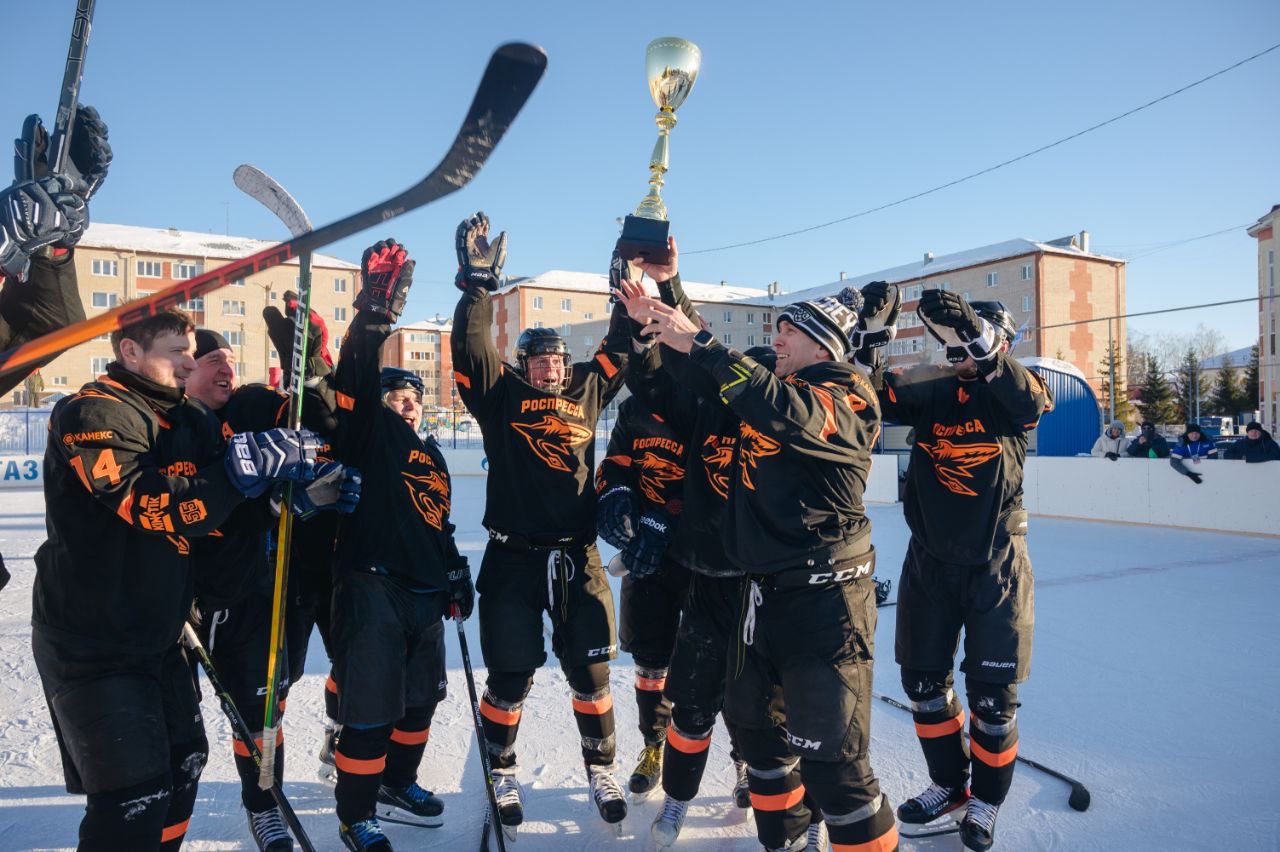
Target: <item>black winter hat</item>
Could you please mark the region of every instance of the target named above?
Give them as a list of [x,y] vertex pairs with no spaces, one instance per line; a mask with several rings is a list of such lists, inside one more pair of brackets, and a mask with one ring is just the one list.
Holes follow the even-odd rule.
[[805,333],[829,352],[834,361],[843,361],[847,353],[850,335],[858,320],[857,314],[836,297],[831,296],[794,303],[784,308],[777,317],[778,323],[786,321]]
[[197,329],[195,333],[196,347],[193,357],[198,360],[208,353],[221,349],[233,350],[233,348],[222,334],[208,329]]

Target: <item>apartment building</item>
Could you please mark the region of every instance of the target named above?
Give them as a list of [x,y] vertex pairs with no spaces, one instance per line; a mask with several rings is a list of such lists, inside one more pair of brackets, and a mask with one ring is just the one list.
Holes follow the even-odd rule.
[[398,367],[412,371],[424,381],[424,407],[429,408],[453,409],[459,403],[454,382],[451,352],[451,336],[452,320],[437,315],[434,319],[402,325],[395,329],[382,348],[382,365]]
[[1017,239],[947,255],[924,254],[920,261],[861,275],[788,294],[787,302],[838,293],[845,286],[859,287],[881,279],[901,286],[904,300],[896,337],[890,348],[890,366],[944,361],[943,349],[928,333],[914,312],[923,289],[941,288],[961,293],[968,301],[999,300],[1011,311],[1021,331],[1016,355],[1056,358],[1070,362],[1081,370],[1094,390],[1100,392],[1109,337],[1121,353],[1125,351],[1125,320],[1087,322],[1125,313],[1125,261],[1089,252],[1089,232],[1044,242]]
[[[275,243],[249,238],[95,222],[89,226],[74,255],[79,289],[87,316],[94,315],[268,248]],[[261,312],[266,305],[281,306],[284,292],[297,289],[299,268],[295,260],[233,283],[181,306],[192,314],[197,324],[220,332],[235,349],[240,382],[266,382],[269,368],[281,365],[266,335]],[[334,354],[353,314],[351,303],[358,288],[359,266],[330,256],[315,254],[312,264],[312,306],[326,319]],[[69,394],[103,373],[113,355],[107,335],[83,344],[58,357],[40,371],[44,396],[60,392]],[[25,402],[23,388],[16,388],[2,404],[11,405]]]
[[1269,431],[1275,432],[1280,421],[1280,359],[1277,354],[1277,325],[1280,318],[1280,299],[1276,299],[1276,257],[1278,245],[1275,229],[1280,222],[1280,205],[1276,205],[1246,231],[1257,240],[1258,257],[1259,381],[1259,399],[1256,405],[1261,412],[1261,421]]

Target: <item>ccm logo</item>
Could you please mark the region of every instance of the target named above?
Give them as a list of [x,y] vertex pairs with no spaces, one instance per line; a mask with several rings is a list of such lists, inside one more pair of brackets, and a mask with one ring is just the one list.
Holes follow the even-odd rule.
[[815,751],[821,748],[821,741],[813,741],[806,738],[794,735],[789,732],[785,733],[791,745],[800,749]]
[[831,582],[837,583],[869,575],[871,571],[872,562],[870,560],[864,563],[859,564],[851,568],[841,569],[840,571],[815,573],[809,576],[809,584],[821,584]]
[[615,651],[616,645],[611,645],[600,648],[592,649],[588,650],[587,656],[590,657],[606,656]]

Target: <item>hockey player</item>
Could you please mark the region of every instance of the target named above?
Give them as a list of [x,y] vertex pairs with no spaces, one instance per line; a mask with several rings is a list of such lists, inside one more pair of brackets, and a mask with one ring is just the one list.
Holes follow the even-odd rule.
[[[195,543],[196,601],[201,616],[196,629],[230,695],[261,748],[267,666],[271,640],[273,547],[270,533],[276,528],[278,505],[268,494],[237,506],[215,536]],[[288,398],[264,385],[237,386],[236,356],[230,344],[215,330],[196,330],[195,367],[186,380],[187,395],[215,413],[226,433],[267,430],[288,423]],[[293,844],[271,792],[258,787],[259,772],[249,748],[232,730],[232,749],[251,836],[262,851],[292,850]],[[351,513],[359,499],[360,474],[329,460],[316,465],[316,480],[294,491],[294,513],[303,517],[328,508]],[[283,705],[290,683],[299,676],[306,649],[290,647],[278,694]],[[281,729],[275,759],[276,779],[282,783],[284,772],[284,743]]]
[[258,497],[280,481],[310,479],[319,439],[303,430],[232,434],[228,450],[215,417],[187,400],[181,387],[193,368],[193,325],[187,315],[172,308],[111,334],[116,360],[107,366],[107,374],[57,404],[52,414],[44,467],[48,539],[37,551],[33,603],[33,651],[61,750],[68,791],[89,796],[80,834],[80,850],[147,850],[179,848],[190,818],[207,746],[191,673],[177,640],[192,603],[192,540],[211,534],[246,497]]
[[451,482],[443,457],[433,438],[420,439],[423,385],[416,375],[402,369],[379,369],[379,352],[403,310],[412,280],[414,263],[394,240],[382,240],[365,251],[362,258],[362,288],[354,303],[357,312],[346,337],[332,381],[339,423],[332,442],[340,459],[359,468],[364,477],[363,500],[338,531],[332,629],[334,671],[341,727],[335,752],[337,813],[342,841],[355,852],[390,852],[377,817],[424,826],[442,825],[443,802],[416,782],[435,708],[445,696],[446,679],[442,620],[453,605],[462,619],[471,614],[474,597],[467,561],[458,553],[450,520]]
[[[876,617],[872,576],[875,556],[861,498],[880,421],[874,391],[843,361],[856,315],[833,298],[797,303],[780,312],[774,341],[776,372],[725,346],[675,308],[644,298],[627,300],[627,310],[663,343],[663,365],[706,400],[724,404],[742,421],[724,482],[727,496],[720,541],[729,560],[746,574],[745,599],[730,665],[724,712],[736,729],[737,744],[746,762],[759,839],[767,849],[799,850],[809,845],[810,820],[760,817],[795,807],[807,794],[819,809],[834,847],[892,851],[898,847],[893,816],[868,760],[872,655]],[[826,840],[819,837],[813,847],[825,848]]]
[[[88,224],[88,201],[104,181],[112,158],[107,127],[93,107],[79,106],[74,119],[64,174],[48,173],[48,137],[38,115],[27,117],[21,137],[15,140],[15,183],[0,192],[0,351],[7,350],[85,318],[73,262],[73,247],[79,242]],[[26,375],[43,365],[39,363],[26,372],[0,378],[0,395],[21,383]]]
[[[459,265],[457,284],[464,292],[455,311],[452,346],[458,393],[482,430],[489,467],[484,525],[491,534],[478,581],[481,643],[488,674],[481,709],[501,822],[510,835],[523,820],[522,792],[518,781],[515,745],[522,707],[537,669],[546,661],[541,614],[548,611],[554,630],[552,646],[569,684],[591,796],[605,822],[620,823],[628,808],[614,773],[616,743],[607,663],[617,655],[613,600],[595,545],[594,437],[598,414],[623,386],[626,356],[600,350],[587,362],[571,363],[566,341],[549,328],[526,328],[517,341],[514,365],[503,364],[492,339],[492,292],[499,287],[506,250],[506,233],[489,243],[489,220],[481,212],[459,225],[456,240]],[[611,336],[621,327],[619,317],[611,317]]]
[[[999,302],[965,302],[957,293],[926,289],[916,311],[927,329],[945,348],[949,367],[921,366],[899,375],[885,371],[881,351],[861,347],[857,360],[873,368],[884,417],[915,428],[904,508],[911,535],[899,583],[895,653],[932,784],[897,809],[905,832],[927,833],[929,823],[966,806],[960,836],[967,849],[987,850],[993,843],[997,811],[1010,788],[1017,749],[1017,685],[1029,675],[1033,626],[1033,578],[1026,543],[1027,516],[1022,507],[1022,480],[1028,433],[1052,403],[1045,385],[1008,353],[1016,330],[1011,316]],[[863,289],[862,323],[892,327],[900,300],[896,286],[876,281]],[[953,690],[952,668],[962,626],[965,634],[963,663],[971,715],[969,749],[963,739],[964,712]]]

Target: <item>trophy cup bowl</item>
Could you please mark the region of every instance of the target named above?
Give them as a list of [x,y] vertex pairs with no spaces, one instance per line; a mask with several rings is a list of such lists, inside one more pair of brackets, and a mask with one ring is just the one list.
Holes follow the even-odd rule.
[[646,73],[650,94],[659,111],[655,119],[660,131],[651,156],[649,191],[634,213],[626,217],[618,246],[620,254],[627,260],[642,259],[649,262],[666,263],[671,258],[667,241],[669,230],[666,207],[660,195],[669,161],[668,143],[669,133],[676,123],[675,111],[685,102],[697,79],[701,62],[701,50],[694,44],[684,39],[664,36],[649,43],[646,54]]

